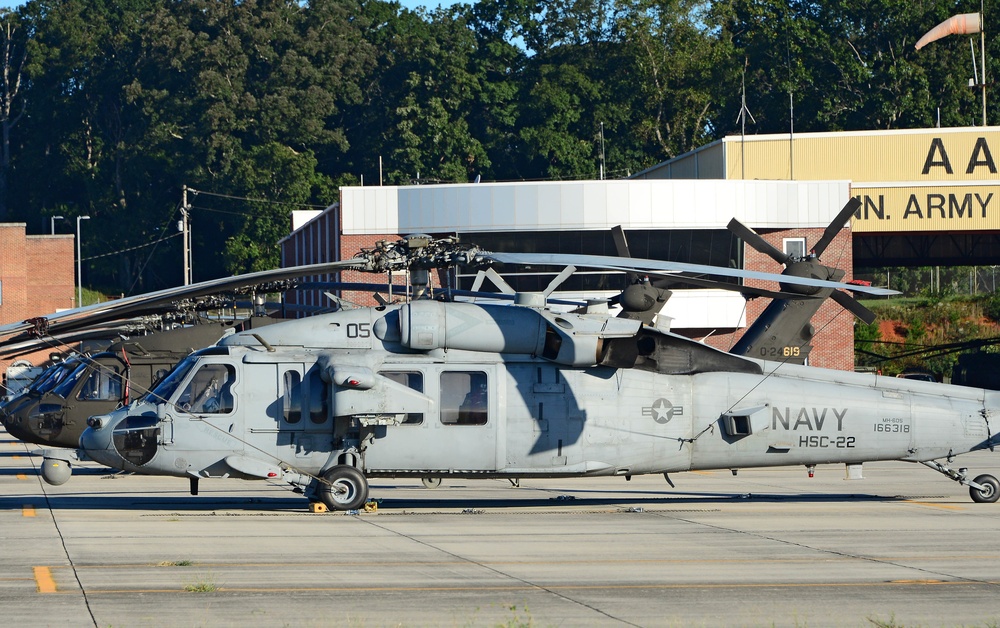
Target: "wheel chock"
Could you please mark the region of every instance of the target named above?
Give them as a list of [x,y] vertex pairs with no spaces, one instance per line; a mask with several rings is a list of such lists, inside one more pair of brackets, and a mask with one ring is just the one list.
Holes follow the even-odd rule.
[[310,502],[309,507],[309,511],[312,513],[323,513],[328,512],[328,508],[324,503],[320,502]]
[[377,512],[378,507],[378,503],[375,501],[370,501],[365,504],[363,510],[367,513],[372,513]]

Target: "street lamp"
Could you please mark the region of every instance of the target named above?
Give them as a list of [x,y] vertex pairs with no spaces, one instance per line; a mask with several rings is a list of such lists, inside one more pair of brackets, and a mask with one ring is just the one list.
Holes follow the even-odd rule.
[[56,220],[62,220],[65,218],[62,216],[53,216],[51,217],[50,218],[50,232],[53,236],[55,233],[55,229],[54,224]]
[[77,295],[77,307],[82,307],[82,285],[81,254],[81,230],[80,225],[81,221],[90,219],[89,215],[85,216],[76,216],[76,237],[77,259],[77,276],[78,280]]

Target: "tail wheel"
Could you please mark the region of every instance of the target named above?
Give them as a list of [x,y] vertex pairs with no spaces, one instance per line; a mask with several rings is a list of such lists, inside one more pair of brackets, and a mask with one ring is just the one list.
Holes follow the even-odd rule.
[[361,508],[367,502],[368,492],[368,483],[363,473],[356,467],[349,465],[338,465],[325,472],[322,477],[324,481],[320,482],[318,494],[324,504],[331,510],[353,510]]
[[973,501],[980,503],[995,503],[1000,497],[1000,483],[994,476],[986,474],[978,476],[974,480],[975,483],[981,485],[983,489],[978,489],[970,487],[970,495]]

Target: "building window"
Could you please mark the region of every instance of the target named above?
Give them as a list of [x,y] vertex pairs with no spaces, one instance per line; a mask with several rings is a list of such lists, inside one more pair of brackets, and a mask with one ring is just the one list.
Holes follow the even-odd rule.
[[783,250],[787,256],[788,255],[794,259],[805,259],[807,251],[805,238],[783,238]]

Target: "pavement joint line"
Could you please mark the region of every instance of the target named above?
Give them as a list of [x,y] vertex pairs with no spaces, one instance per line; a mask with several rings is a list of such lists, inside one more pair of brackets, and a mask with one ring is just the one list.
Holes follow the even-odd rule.
[[[731,588],[749,589],[762,588],[842,588],[967,586],[1000,584],[1000,581],[940,580],[900,580],[876,582],[845,582],[727,583],[723,582],[707,583],[644,583],[613,585],[602,584],[598,585],[547,585],[541,590],[548,591],[586,590],[685,589],[708,589]],[[541,587],[530,584],[511,584],[494,586],[447,586],[425,587],[386,586],[323,587],[218,587],[217,593],[290,593],[313,592],[410,592],[433,591],[476,591],[480,590],[499,591],[538,591]],[[144,589],[89,589],[87,595],[113,595],[143,593],[177,593],[177,588]]]
[[45,566],[35,566],[33,569],[35,582],[39,593],[56,593],[57,589],[56,584],[52,576],[50,568]]

